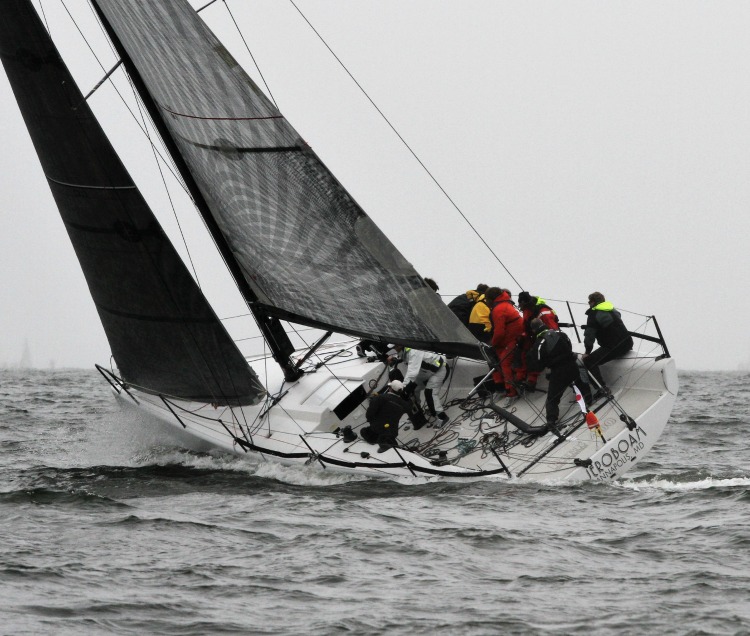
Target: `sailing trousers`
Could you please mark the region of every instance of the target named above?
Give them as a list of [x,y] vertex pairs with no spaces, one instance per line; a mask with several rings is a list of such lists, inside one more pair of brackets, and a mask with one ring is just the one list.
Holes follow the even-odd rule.
[[508,396],[514,396],[518,394],[513,384],[513,370],[512,365],[516,339],[513,337],[507,339],[507,342],[502,342],[494,347],[500,363],[493,373],[493,380],[496,385],[504,384]]
[[627,342],[616,348],[600,347],[592,352],[589,356],[584,359],[584,363],[588,371],[600,386],[607,386],[599,368],[600,365],[612,360],[625,356],[632,348],[632,344]]
[[378,431],[374,426],[370,425],[361,429],[360,432],[362,438],[369,444],[392,445],[396,445],[398,430],[395,426],[392,430],[381,427]]
[[516,351],[516,355],[520,358],[520,365],[516,368],[514,370],[515,379],[520,382],[525,381],[530,385],[536,385],[540,372],[540,371],[528,369],[527,358],[529,352],[532,347],[532,342],[529,338],[524,338],[519,346],[521,349]]
[[431,415],[442,413],[444,409],[439,393],[442,384],[446,377],[446,364],[436,371],[421,370],[415,379],[416,387],[414,395],[418,404],[421,403],[421,391],[424,386],[426,399],[428,410]]
[[586,377],[585,370],[580,366],[576,360],[572,360],[550,370],[549,379],[549,384],[547,392],[546,409],[546,419],[549,424],[554,424],[557,420],[559,416],[559,403],[565,391],[571,384],[575,384],[581,392],[587,405],[592,404],[592,397],[589,383]]

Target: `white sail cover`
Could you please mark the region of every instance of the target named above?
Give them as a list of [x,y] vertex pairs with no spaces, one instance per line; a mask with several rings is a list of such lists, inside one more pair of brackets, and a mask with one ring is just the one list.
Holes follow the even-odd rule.
[[187,2],[180,0],[95,0],[102,14],[145,86],[250,287],[269,314],[306,324],[397,342],[407,342],[436,350],[473,354],[477,342],[370,219],[222,45]]

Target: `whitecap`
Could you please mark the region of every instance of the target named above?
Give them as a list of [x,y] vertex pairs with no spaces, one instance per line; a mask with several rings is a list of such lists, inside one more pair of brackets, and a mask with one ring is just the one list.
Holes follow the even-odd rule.
[[695,491],[716,488],[750,487],[750,477],[742,477],[721,479],[717,478],[709,477],[704,479],[696,481],[684,482],[673,481],[666,479],[656,479],[647,482],[625,481],[618,482],[620,486],[637,491],[648,490],[661,490],[669,492]]

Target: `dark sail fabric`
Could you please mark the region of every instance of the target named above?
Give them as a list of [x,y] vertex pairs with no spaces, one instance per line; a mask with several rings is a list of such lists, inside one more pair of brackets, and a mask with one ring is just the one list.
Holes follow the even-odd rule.
[[370,219],[221,44],[186,1],[180,0],[141,0],[134,2],[95,0],[104,17],[137,72],[186,163],[247,282],[269,314],[300,323],[447,352],[478,355],[475,340]]
[[256,401],[266,392],[209,305],[128,174],[81,95],[29,0],[0,0],[0,55],[53,195],[81,265],[123,380],[152,392],[222,404],[248,404]]

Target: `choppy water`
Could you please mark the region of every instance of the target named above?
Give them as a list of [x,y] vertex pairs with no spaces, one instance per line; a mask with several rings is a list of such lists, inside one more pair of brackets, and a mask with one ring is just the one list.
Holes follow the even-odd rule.
[[444,481],[401,483],[356,479],[315,468],[295,469],[266,464],[258,467],[241,458],[195,454],[165,444],[120,415],[103,381],[95,371],[64,370],[52,372],[0,372],[0,634],[410,634],[750,634],[750,374],[682,374],[680,397],[664,438],[630,478],[610,484],[449,483]]

